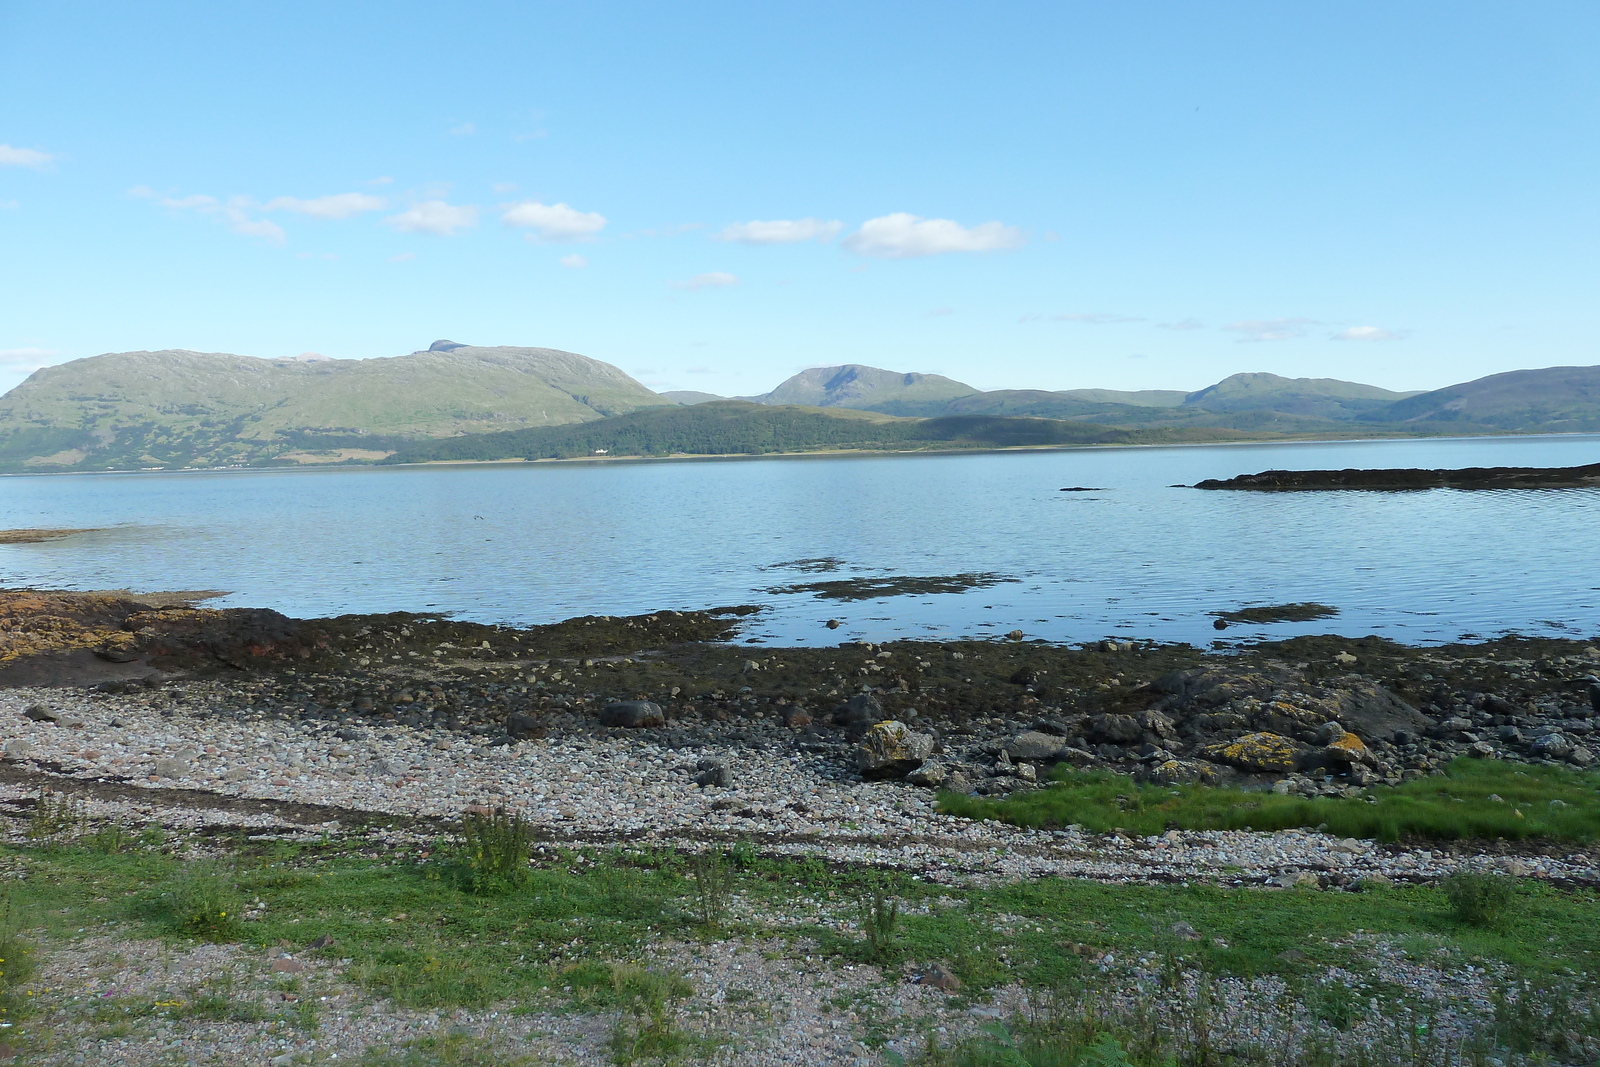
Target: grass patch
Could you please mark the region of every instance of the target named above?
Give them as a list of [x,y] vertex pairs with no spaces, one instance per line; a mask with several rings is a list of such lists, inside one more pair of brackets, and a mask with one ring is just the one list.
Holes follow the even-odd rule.
[[[1469,962],[1508,976],[1498,1023],[1509,1041],[1532,1042],[1561,1028],[1584,1039],[1593,990],[1581,976],[1600,974],[1600,895],[1531,882],[1517,887],[1516,921],[1477,927],[1458,920],[1443,889],[1403,885],[1354,893],[1100,884],[1051,878],[998,886],[953,889],[892,872],[844,869],[739,851],[728,863],[728,877],[750,917],[708,928],[696,914],[694,877],[681,854],[647,849],[538,852],[521,888],[487,897],[462,884],[455,859],[424,848],[400,849],[350,838],[325,845],[239,843],[232,865],[214,871],[245,898],[263,903],[238,925],[237,936],[249,950],[335,938],[324,959],[350,960],[342,976],[405,1007],[448,1009],[510,1004],[531,1010],[563,1004],[580,1011],[616,1013],[613,1056],[635,1060],[693,1058],[704,1042],[683,1003],[694,995],[679,975],[638,965],[666,944],[741,938],[852,963],[863,958],[861,905],[876,885],[886,905],[898,901],[890,957],[914,962],[947,961],[972,998],[1013,981],[1037,991],[1128,986],[1126,971],[1100,972],[1106,958],[1172,960],[1171,969],[1208,976],[1282,976],[1309,1017],[1335,1029],[1365,1025],[1369,998],[1394,994],[1375,980],[1345,990],[1322,981],[1329,967],[1370,977],[1376,942],[1405,945],[1451,969]],[[88,929],[138,936],[195,937],[160,902],[193,871],[193,861],[151,850],[104,853],[82,846],[0,846],[0,860],[27,874],[10,885],[20,913],[30,916],[29,939],[45,946]],[[397,1051],[373,1054],[372,1064],[493,1063],[490,1046],[443,1034]],[[254,1014],[224,985],[192,990],[183,1011],[197,1018]],[[1519,992],[1554,988],[1564,982],[1572,989],[1566,1001]],[[1183,921],[1203,936],[1182,941],[1172,928]],[[1049,1036],[1015,1029],[1018,1043]],[[1117,1040],[1138,1031],[1109,1030]]]
[[1312,621],[1335,617],[1341,613],[1336,607],[1314,602],[1296,602],[1276,605],[1262,605],[1212,613],[1218,618],[1228,622],[1246,624],[1268,624]]
[[1462,758],[1451,763],[1444,773],[1393,786],[1372,788],[1367,798],[1297,797],[1226,787],[1153,785],[1107,771],[1078,771],[1058,766],[1049,788],[993,799],[941,792],[938,807],[945,813],[977,819],[992,819],[1032,828],[1060,828],[1075,824],[1095,833],[1121,829],[1145,836],[1169,830],[1272,830],[1319,827],[1339,836],[1395,841],[1404,836],[1438,839],[1545,839],[1585,843],[1600,837],[1600,773]]

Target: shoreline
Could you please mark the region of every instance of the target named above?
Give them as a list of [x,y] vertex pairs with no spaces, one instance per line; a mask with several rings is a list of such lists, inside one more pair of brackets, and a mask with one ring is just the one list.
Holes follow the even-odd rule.
[[[1066,978],[1087,996],[1136,997],[1164,967],[1179,978],[1162,1009],[1184,1019],[1217,995],[1258,1004],[1247,1021],[1212,1017],[1218,1040],[1250,1032],[1277,1050],[1291,1037],[1386,1049],[1388,1014],[1329,1024],[1313,1011],[1318,990],[1358,974],[1429,1008],[1439,1033],[1465,1035],[1493,1025],[1492,997],[1522,983],[1530,950],[1583,970],[1598,952],[1582,922],[1600,890],[1594,841],[1343,837],[1318,825],[1277,830],[1027,827],[945,811],[951,794],[992,801],[1047,795],[1050,767],[1123,773],[1147,784],[1195,778],[1361,806],[1390,779],[1426,782],[1466,752],[1534,774],[1574,772],[1573,752],[1538,746],[1549,730],[1586,743],[1600,719],[1600,698],[1576,684],[1600,672],[1600,647],[1573,639],[1504,639],[1436,648],[1330,636],[1261,643],[1226,656],[1153,642],[909,641],[809,649],[734,645],[743,609],[583,617],[531,628],[495,627],[396,613],[295,620],[257,609],[153,608],[118,595],[0,592],[0,684],[28,662],[61,668],[53,684],[0,687],[0,862],[48,925],[27,931],[43,960],[37,995],[7,1034],[36,1063],[67,1067],[85,1052],[138,1067],[167,1063],[174,1038],[265,1067],[312,1053],[360,1062],[367,1049],[438,1038],[572,1067],[608,1064],[606,1036],[628,1025],[628,1005],[584,994],[586,974],[610,990],[642,966],[682,981],[681,1027],[714,1038],[718,1067],[873,1064],[885,1047],[914,1060],[930,1027],[952,1042],[1000,1021],[1019,1028]],[[461,884],[461,820],[497,810],[515,814],[529,834],[528,886],[490,895]],[[1489,937],[1449,918],[1441,888],[1460,876],[1501,878],[1527,896],[1512,929]],[[221,886],[230,924],[174,927],[161,909],[197,884]],[[1299,746],[1301,769],[1208,746],[1266,724]],[[869,890],[899,902],[897,949],[881,957],[860,947]],[[726,915],[702,922],[702,878],[727,870]],[[906,767],[895,763],[895,726],[934,742]],[[1352,739],[1318,749],[1303,742],[1335,716]],[[449,976],[426,1000],[415,994],[423,963]],[[311,1002],[315,1025],[295,1028],[296,1005]],[[863,763],[863,751],[888,757],[887,774]],[[1327,761],[1337,745],[1371,759]],[[49,641],[18,657],[17,636]]]
[[1392,443],[1411,441],[1523,440],[1600,437],[1600,432],[1507,433],[1386,435],[1248,437],[1211,441],[1119,444],[1113,443],[895,450],[842,449],[795,452],[716,454],[679,454],[664,456],[592,456],[536,459],[446,460],[402,464],[368,463],[340,463],[156,469],[130,469],[67,471],[0,471],[0,477],[47,477],[89,475],[146,475],[317,472],[356,470],[394,470],[582,464],[777,460],[981,455],[1071,452],[1080,451],[1336,444],[1365,442]]

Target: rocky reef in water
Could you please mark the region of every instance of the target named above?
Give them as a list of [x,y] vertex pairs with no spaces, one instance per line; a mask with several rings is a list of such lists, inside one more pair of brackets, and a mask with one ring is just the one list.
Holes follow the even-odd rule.
[[1527,468],[1505,467],[1449,469],[1357,469],[1294,471],[1273,470],[1226,479],[1206,479],[1192,488],[1211,490],[1297,491],[1310,490],[1367,490],[1390,491],[1440,488],[1471,489],[1574,488],[1600,487],[1600,463],[1566,468]]

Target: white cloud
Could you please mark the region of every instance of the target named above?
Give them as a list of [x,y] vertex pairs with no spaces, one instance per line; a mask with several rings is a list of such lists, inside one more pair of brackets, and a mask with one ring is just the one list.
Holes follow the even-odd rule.
[[901,211],[869,220],[843,242],[844,247],[861,255],[883,258],[909,258],[956,252],[983,252],[1017,248],[1026,242],[1020,229],[994,221],[967,228],[949,219],[926,219]]
[[717,240],[759,245],[772,244],[796,243],[814,240],[824,242],[831,240],[843,229],[843,224],[837,220],[825,221],[814,217],[795,220],[759,220],[729,225],[716,235]]
[[735,275],[725,272],[709,272],[697,275],[687,280],[670,282],[669,285],[673,288],[685,290],[696,290],[706,288],[716,288],[734,286],[739,281]]
[[387,207],[387,201],[371,194],[351,193],[327,195],[309,199],[281,196],[268,201],[264,206],[265,211],[286,211],[324,219],[343,219],[365,212],[381,210]]
[[1389,341],[1402,339],[1407,335],[1402,331],[1395,331],[1373,326],[1354,326],[1339,331],[1331,335],[1331,340],[1342,341]]
[[1053,321],[1076,322],[1099,325],[1108,324],[1121,324],[1145,321],[1141,318],[1108,313],[1069,313],[1050,316]]
[[384,221],[399,231],[409,233],[428,233],[444,236],[452,235],[459,230],[475,226],[477,222],[478,208],[472,205],[457,206],[435,199],[420,202],[397,214],[387,217]]
[[533,231],[526,235],[529,240],[556,241],[571,241],[588,239],[601,230],[608,222],[604,216],[596,212],[581,212],[564,203],[548,205],[532,200],[509,205],[501,217],[505,225]]
[[49,364],[52,358],[61,354],[57,351],[49,349],[24,347],[26,348],[0,349],[0,369],[33,371]]
[[1158,328],[1181,331],[1189,331],[1203,329],[1205,323],[1193,318],[1186,319],[1169,322],[1157,323]]
[[1237,342],[1263,342],[1296,339],[1304,337],[1306,332],[1304,327],[1315,321],[1304,318],[1287,318],[1271,320],[1249,320],[1224,325],[1222,329],[1238,333]]
[[285,243],[286,235],[283,229],[275,223],[269,220],[250,218],[229,208],[225,213],[228,217],[230,227],[234,232],[245,236],[258,237],[274,244]]
[[579,269],[587,267],[590,264],[586,257],[578,254],[571,254],[560,258],[559,262],[562,266],[573,269]]
[[13,166],[43,169],[58,158],[53,154],[34,149],[14,147],[8,144],[0,144],[0,166]]

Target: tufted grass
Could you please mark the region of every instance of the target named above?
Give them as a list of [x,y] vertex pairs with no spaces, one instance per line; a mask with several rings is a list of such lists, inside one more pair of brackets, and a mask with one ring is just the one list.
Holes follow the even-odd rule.
[[1545,839],[1580,843],[1600,839],[1600,773],[1464,758],[1452,762],[1442,774],[1368,791],[1369,799],[1281,796],[1269,792],[1199,785],[1167,786],[1137,783],[1127,775],[1057,768],[1048,788],[995,799],[945,792],[938,798],[941,812],[974,819],[992,819],[1032,828],[1062,828],[1073,824],[1093,832],[1125,831],[1146,836],[1170,830],[1272,830],[1319,827],[1334,835],[1390,842],[1409,837],[1443,840],[1472,839]]

